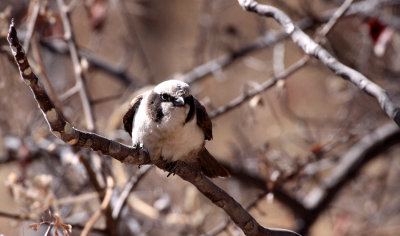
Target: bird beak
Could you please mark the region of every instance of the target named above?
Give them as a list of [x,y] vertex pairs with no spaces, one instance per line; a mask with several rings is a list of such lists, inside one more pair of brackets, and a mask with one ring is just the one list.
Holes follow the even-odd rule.
[[185,104],[184,98],[180,96],[178,97],[173,100],[173,104],[176,106],[184,106]]

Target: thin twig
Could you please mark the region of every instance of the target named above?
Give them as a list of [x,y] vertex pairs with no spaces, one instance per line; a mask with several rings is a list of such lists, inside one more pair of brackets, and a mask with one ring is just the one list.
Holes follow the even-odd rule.
[[319,45],[300,29],[293,22],[284,12],[274,7],[261,4],[253,0],[238,0],[239,3],[245,10],[250,11],[262,16],[271,17],[277,21],[291,37],[294,43],[295,43],[306,53],[313,56],[338,75],[344,79],[349,81],[368,94],[374,97],[379,103],[383,111],[400,126],[400,109],[391,99],[387,92],[369,79],[359,72],[341,63],[326,50]]
[[118,199],[117,199],[113,209],[112,216],[114,219],[118,221],[122,210],[125,205],[129,195],[135,188],[142,178],[148,173],[152,166],[143,166],[136,175],[132,176],[128,182],[125,186]]
[[151,83],[155,82],[154,81],[154,77],[153,70],[151,62],[148,57],[144,50],[143,45],[133,25],[132,25],[134,21],[133,21],[129,15],[129,12],[127,11],[127,7],[124,1],[125,0],[117,0],[116,4],[117,3],[118,7],[122,14],[121,14],[124,19],[124,21],[130,36],[134,42],[137,46],[137,51],[141,60],[143,64],[146,69],[148,80]]
[[[26,220],[31,221],[35,221],[38,219],[31,218],[25,215],[21,215],[17,214],[4,212],[0,211],[0,217],[8,218],[11,219],[16,220],[20,220],[24,221]],[[73,229],[83,229],[83,226],[82,226],[78,224],[73,224],[71,225]],[[100,233],[104,233],[105,231],[105,230],[97,228],[92,228],[92,231],[95,231]]]
[[41,2],[40,0],[35,0],[37,1],[32,1],[31,4],[34,4],[32,11],[28,20],[27,33],[27,35],[24,41],[24,49],[27,55],[28,54],[30,42],[34,31],[37,19],[37,18],[39,14]]
[[303,67],[309,60],[308,56],[304,56],[299,60],[283,71],[277,75],[271,78],[256,88],[247,92],[244,94],[232,100],[228,103],[214,110],[210,114],[210,118],[212,119],[217,117],[230,111],[239,106],[250,99],[256,95],[265,91],[273,87],[279,80],[283,80],[287,78],[299,69]]
[[107,185],[106,192],[104,196],[103,200],[100,207],[92,216],[87,222],[82,232],[81,231],[81,236],[87,236],[93,226],[97,221],[110,204],[112,194],[114,187],[114,183],[112,177],[108,176],[107,179]]
[[85,83],[82,66],[81,67],[80,59],[75,41],[73,32],[71,28],[71,25],[69,17],[68,7],[65,5],[64,0],[57,0],[57,2],[60,12],[65,34],[64,35],[65,39],[67,42],[71,57],[76,83],[80,88],[79,92],[83,109],[84,114],[87,128],[90,131],[95,131],[95,123],[92,109],[90,105],[90,101]]
[[47,229],[45,233],[44,232],[44,236],[48,236],[51,231],[53,227],[53,226],[54,225],[50,224]]
[[42,75],[43,81],[45,85],[49,92],[51,98],[54,102],[56,107],[64,117],[65,117],[62,105],[56,93],[54,88],[50,82],[49,78],[46,72],[42,58],[39,47],[37,37],[33,37],[32,41],[32,45],[33,51],[36,56],[36,59],[39,66],[40,72],[38,72]]
[[349,180],[350,181],[369,160],[377,155],[386,151],[393,146],[400,143],[400,131],[399,127],[391,123],[378,127],[376,130],[365,136],[357,143],[350,148],[344,155],[342,155],[339,162],[327,177],[323,179],[317,187],[310,191],[308,195],[304,199],[304,205],[308,210],[309,213],[304,218],[306,222],[298,228],[299,231],[306,234],[310,227],[327,207],[329,207],[332,201]]
[[[129,75],[126,71],[119,66],[112,64],[87,50],[81,49],[83,48],[78,48],[78,52],[80,56],[86,58],[91,66],[94,68],[101,70],[117,79],[126,86],[134,84],[137,88],[138,79],[134,76]],[[67,54],[68,52],[67,46],[52,43],[51,41],[40,40],[41,45],[45,47],[51,51],[60,54]],[[132,83],[135,82],[135,84]]]
[[[288,36],[283,30],[278,32],[269,32],[258,38],[250,44],[243,47],[232,53],[224,55],[220,57],[206,62],[190,70],[190,71],[179,76],[179,78],[189,84],[197,82],[209,75],[229,66],[239,59],[251,53],[259,50],[273,45],[287,38]],[[303,29],[310,28],[313,24],[313,20],[309,18],[306,18],[298,22],[299,26]]]
[[318,42],[329,33],[331,29],[335,26],[339,18],[341,18],[346,12],[349,8],[353,2],[355,0],[345,0],[345,2],[337,9],[329,20],[319,31],[316,37],[315,41]]

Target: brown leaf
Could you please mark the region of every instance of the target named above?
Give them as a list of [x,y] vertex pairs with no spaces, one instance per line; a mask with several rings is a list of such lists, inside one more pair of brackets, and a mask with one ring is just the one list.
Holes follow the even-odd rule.
[[68,233],[72,233],[72,226],[69,224],[61,224],[61,225]]
[[31,228],[35,231],[37,231],[41,224],[42,223],[36,223],[34,224],[30,224],[29,227]]

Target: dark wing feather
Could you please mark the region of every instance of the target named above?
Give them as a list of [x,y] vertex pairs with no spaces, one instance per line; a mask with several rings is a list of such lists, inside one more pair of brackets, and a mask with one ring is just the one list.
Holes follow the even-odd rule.
[[204,106],[202,106],[200,102],[195,98],[193,99],[196,110],[196,113],[197,123],[202,130],[203,130],[205,137],[206,140],[210,140],[213,138],[212,133],[212,123]]
[[126,113],[123,118],[123,122],[124,128],[129,134],[131,136],[132,136],[133,122],[134,117],[137,109],[143,97],[144,96],[140,95],[136,97],[132,100],[129,110]]

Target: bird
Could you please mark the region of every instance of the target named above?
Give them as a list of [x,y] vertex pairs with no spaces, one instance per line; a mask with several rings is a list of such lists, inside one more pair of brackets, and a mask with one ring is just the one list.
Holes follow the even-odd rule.
[[128,132],[132,139],[132,145],[138,148],[142,148],[147,151],[152,161],[159,160],[166,161],[168,172],[175,174],[176,161],[183,161],[202,172],[205,175],[211,178],[220,177],[228,177],[229,173],[209,152],[205,147],[205,140],[211,141],[213,137],[212,132],[212,123],[205,108],[190,92],[190,88],[188,84],[179,80],[167,80],[157,85],[151,90],[137,96],[133,99],[129,108],[123,118],[123,123],[124,129]]

